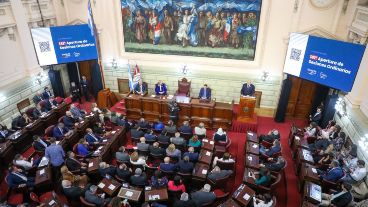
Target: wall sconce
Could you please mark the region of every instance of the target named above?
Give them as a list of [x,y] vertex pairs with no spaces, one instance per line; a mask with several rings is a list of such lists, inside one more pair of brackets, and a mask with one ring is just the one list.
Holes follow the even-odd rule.
[[111,62],[111,68],[116,69],[118,68],[118,63],[116,59],[114,57]]
[[343,100],[340,96],[336,102],[335,107],[335,111],[336,109],[337,113],[340,117],[340,118],[347,115],[346,110],[346,104],[344,100]]
[[44,81],[48,78],[46,76],[43,72],[39,72],[36,76],[35,78],[36,80],[36,84],[37,84],[41,85],[43,81]]
[[363,151],[367,151],[368,149],[368,134],[365,134],[365,136],[361,137],[359,141],[358,140],[359,145],[362,149]]
[[261,81],[262,80],[264,82],[268,79],[269,75],[269,72],[266,71],[262,71]]
[[187,74],[189,70],[187,65],[184,65],[182,69],[181,70],[181,71],[183,75],[187,75]]
[[349,2],[349,0],[344,0],[343,7],[342,6],[342,11],[345,15],[346,13]]

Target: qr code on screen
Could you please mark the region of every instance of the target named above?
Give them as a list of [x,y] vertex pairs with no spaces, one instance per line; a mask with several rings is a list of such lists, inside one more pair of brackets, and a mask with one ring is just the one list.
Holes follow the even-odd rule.
[[49,41],[44,41],[46,42],[39,42],[40,51],[43,52],[49,52],[50,50],[50,45]]
[[297,61],[298,61],[300,60],[301,50],[299,49],[292,48],[291,51],[290,59]]

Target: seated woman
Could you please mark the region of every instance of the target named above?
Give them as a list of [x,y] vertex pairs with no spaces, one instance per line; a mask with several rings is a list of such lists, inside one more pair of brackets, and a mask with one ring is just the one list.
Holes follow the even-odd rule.
[[[271,176],[270,172],[267,168],[263,167],[261,167],[259,172],[254,172],[256,173],[250,172],[250,177],[251,177],[255,180],[255,184],[258,185],[264,186],[265,187],[269,187],[271,184]],[[257,179],[255,175],[255,174],[259,174],[259,176]]]
[[181,156],[181,151],[177,149],[176,148],[174,144],[170,144],[167,148],[166,151],[166,155],[170,157],[176,157],[180,158]]
[[162,171],[156,170],[154,174],[151,178],[151,186],[154,187],[166,187],[168,183],[168,180],[165,175],[164,177],[161,172]]
[[186,192],[186,189],[184,184],[182,183],[181,176],[177,175],[176,175],[172,181],[171,179],[168,183],[168,190],[175,191],[179,191]]
[[222,128],[219,128],[216,132],[213,137],[214,141],[221,142],[226,142],[227,144],[228,139],[226,133],[227,132],[224,132]]
[[273,202],[272,197],[269,193],[266,193],[262,195],[258,195],[253,198],[253,207],[269,207],[273,206]]
[[134,151],[136,152],[133,152],[130,156],[130,163],[133,165],[139,165],[144,167],[147,166],[146,161],[144,157],[139,157],[138,152]]
[[79,143],[77,145],[77,153],[79,156],[86,157],[90,155],[91,155],[91,153],[88,148],[88,143],[85,138],[81,138],[79,141]]
[[60,170],[62,176],[62,180],[68,180],[75,186],[86,186],[88,182],[88,177],[85,175],[75,175],[71,172],[69,170],[65,165],[63,165]]
[[199,140],[197,135],[194,135],[189,141],[188,146],[195,147],[201,147],[201,141]]
[[232,163],[235,162],[235,161],[228,152],[226,152],[224,153],[222,158],[218,158],[217,156],[215,157],[213,163],[213,167],[217,165],[217,161]]
[[308,137],[312,137],[316,136],[317,130],[317,123],[313,122],[311,122],[309,126],[310,127],[305,128],[304,137],[306,140]]
[[128,168],[126,164],[122,163],[123,164],[120,164],[116,170],[116,175],[123,180],[128,181],[129,181],[130,175],[131,177],[132,169]]

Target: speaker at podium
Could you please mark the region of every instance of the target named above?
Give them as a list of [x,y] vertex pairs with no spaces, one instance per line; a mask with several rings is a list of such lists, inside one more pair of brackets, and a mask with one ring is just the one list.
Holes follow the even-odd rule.
[[253,121],[254,117],[254,109],[256,105],[256,98],[253,96],[240,96],[239,106],[239,110],[237,120],[239,121],[246,122]]

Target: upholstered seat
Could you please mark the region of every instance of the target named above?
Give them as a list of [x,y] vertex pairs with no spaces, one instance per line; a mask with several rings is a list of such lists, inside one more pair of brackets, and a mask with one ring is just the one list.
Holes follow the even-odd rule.
[[186,79],[187,78],[183,78],[180,80],[178,80],[178,89],[176,93],[176,96],[183,96],[190,97],[190,94],[191,82]]

